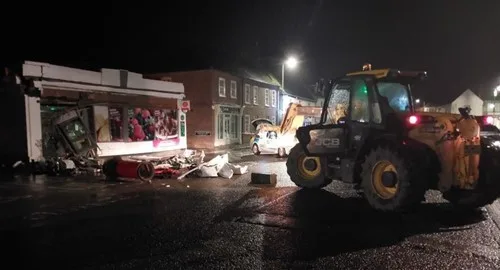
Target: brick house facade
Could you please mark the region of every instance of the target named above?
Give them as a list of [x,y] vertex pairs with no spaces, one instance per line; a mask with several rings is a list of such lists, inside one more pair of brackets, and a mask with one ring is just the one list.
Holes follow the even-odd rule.
[[277,122],[277,116],[279,101],[279,86],[274,85],[243,77],[242,82],[243,87],[242,118],[242,139],[243,143],[248,143],[255,130],[251,123],[251,121],[255,119],[262,118],[268,119],[275,124],[281,124]]
[[147,75],[151,78],[183,83],[186,97],[191,103],[191,110],[187,114],[187,119],[190,119],[190,127],[187,132],[188,147],[193,148],[205,148],[209,149],[220,146],[241,143],[242,112],[241,108],[242,98],[242,80],[238,77],[225,72],[213,69],[191,71],[175,72]]

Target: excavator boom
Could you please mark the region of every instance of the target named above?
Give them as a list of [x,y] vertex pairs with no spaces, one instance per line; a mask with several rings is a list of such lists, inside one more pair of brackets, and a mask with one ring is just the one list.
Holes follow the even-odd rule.
[[313,106],[303,106],[299,104],[291,103],[288,108],[286,112],[280,127],[280,134],[295,134],[297,128],[303,126],[304,120],[306,116],[318,118],[321,117],[322,109],[321,107]]

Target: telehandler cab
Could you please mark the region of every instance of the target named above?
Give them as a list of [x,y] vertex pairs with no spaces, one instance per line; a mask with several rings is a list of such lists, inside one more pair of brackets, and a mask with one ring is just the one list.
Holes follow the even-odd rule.
[[458,114],[415,112],[410,88],[413,84],[426,78],[426,72],[407,72],[391,69],[372,70],[368,64],[362,71],[348,74],[320,86],[325,94],[325,98],[320,123],[298,128],[296,134],[299,143],[290,151],[287,163],[287,171],[293,182],[303,188],[323,188],[335,179],[354,184],[355,188],[362,190],[365,198],[373,208],[383,211],[400,211],[414,206],[424,200],[425,192],[430,189],[440,190],[447,200],[458,206],[475,208],[490,204],[500,196],[500,151],[487,145],[480,138],[480,128],[475,118],[469,114],[471,108],[460,108]]

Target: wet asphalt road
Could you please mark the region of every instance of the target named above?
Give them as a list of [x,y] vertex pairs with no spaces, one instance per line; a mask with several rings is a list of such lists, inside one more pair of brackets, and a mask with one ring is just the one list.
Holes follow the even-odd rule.
[[88,177],[73,179],[48,177],[5,179],[0,184],[0,230],[3,249],[3,265],[10,263],[18,269],[40,269],[44,267],[67,269],[288,269],[292,268],[335,269],[500,269],[500,231],[494,221],[499,220],[500,208],[499,204],[474,212],[457,212],[434,192],[428,194],[426,203],[414,212],[402,215],[377,214],[347,185],[334,183],[325,190],[310,192],[296,188],[287,177],[283,160],[272,157],[244,156],[241,161],[251,166],[251,171],[278,173],[279,182],[277,188],[262,188],[249,186],[249,174],[229,180],[219,179],[189,179],[181,183],[175,180],[158,180],[150,184],[137,182],[109,183]]

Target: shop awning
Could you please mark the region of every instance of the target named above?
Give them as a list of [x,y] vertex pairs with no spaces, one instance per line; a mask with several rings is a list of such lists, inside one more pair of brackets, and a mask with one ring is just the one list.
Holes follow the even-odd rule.
[[169,92],[146,89],[124,88],[115,87],[98,85],[83,83],[64,82],[58,81],[54,81],[42,80],[40,81],[35,81],[35,86],[41,89],[46,88],[55,88],[67,91],[86,92],[99,92],[119,94],[132,95],[137,95],[154,97],[165,98],[178,99],[182,99],[185,97],[184,93]]

